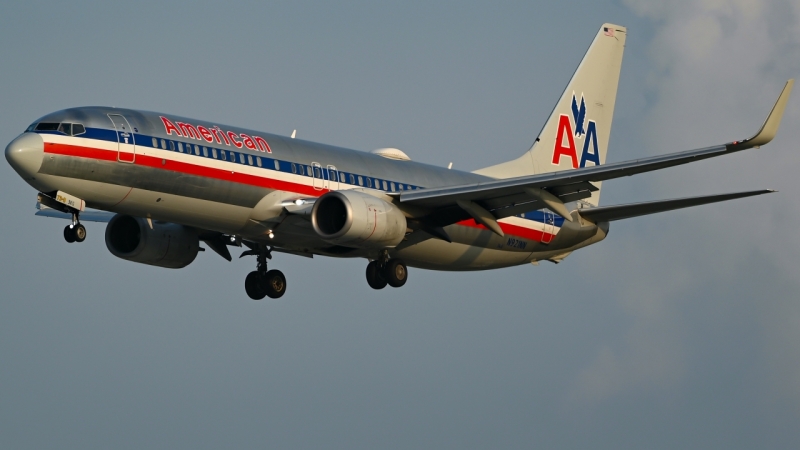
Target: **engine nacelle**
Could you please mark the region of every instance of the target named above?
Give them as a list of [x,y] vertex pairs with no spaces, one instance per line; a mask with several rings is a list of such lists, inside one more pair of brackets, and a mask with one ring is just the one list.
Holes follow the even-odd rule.
[[405,215],[394,205],[374,196],[358,191],[346,190],[348,191],[333,191],[325,194],[316,200],[311,215],[311,222],[316,233],[327,242],[348,247],[378,249],[396,246],[404,239],[407,228]]
[[199,249],[199,240],[197,232],[190,228],[177,224],[153,221],[152,230],[146,219],[118,214],[111,219],[106,228],[105,239],[108,250],[114,255],[125,260],[167,268],[182,268],[190,264],[197,256]]

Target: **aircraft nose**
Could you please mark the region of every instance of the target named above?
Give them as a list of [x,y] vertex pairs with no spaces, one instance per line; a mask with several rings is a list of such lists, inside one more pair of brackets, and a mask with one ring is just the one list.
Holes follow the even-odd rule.
[[43,140],[38,134],[29,132],[21,135],[8,144],[5,150],[5,156],[8,162],[21,177],[27,181],[34,179],[40,168],[43,160],[44,148]]

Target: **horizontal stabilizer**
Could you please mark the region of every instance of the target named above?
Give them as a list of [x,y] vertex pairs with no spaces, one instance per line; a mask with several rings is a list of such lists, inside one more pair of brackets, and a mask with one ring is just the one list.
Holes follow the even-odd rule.
[[595,223],[602,222],[607,222],[679,209],[747,197],[777,192],[773,190],[758,190],[752,191],[686,198],[665,200],[631,204],[602,207],[580,210],[580,214],[583,218]]

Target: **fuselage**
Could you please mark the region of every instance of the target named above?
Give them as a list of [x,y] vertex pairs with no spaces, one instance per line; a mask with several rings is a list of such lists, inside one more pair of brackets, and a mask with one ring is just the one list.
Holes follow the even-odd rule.
[[[88,207],[189,226],[198,229],[234,235],[304,253],[346,257],[375,257],[370,251],[353,248],[342,248],[323,242],[303,216],[286,214],[283,205],[297,199],[318,197],[329,191],[356,189],[390,198],[405,191],[488,181],[488,177],[411,161],[389,159],[379,155],[166,114],[107,107],[82,107],[53,112],[36,121],[6,149],[6,156],[25,181],[41,192],[63,191],[85,200]],[[544,259],[559,260],[573,250],[604,239],[608,224],[596,225],[579,220],[570,223],[548,210],[536,210],[499,220],[504,238],[469,219],[444,228],[453,242],[442,241],[422,231],[413,231],[390,253],[405,260],[411,266],[441,270],[478,270],[505,267]]]

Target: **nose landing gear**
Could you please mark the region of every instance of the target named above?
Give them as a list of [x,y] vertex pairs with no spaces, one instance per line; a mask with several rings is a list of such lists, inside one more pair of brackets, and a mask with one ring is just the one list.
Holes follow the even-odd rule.
[[367,267],[366,274],[367,281],[370,287],[377,290],[382,289],[388,285],[396,288],[402,286],[406,283],[408,276],[407,266],[400,258],[389,258],[388,251],[384,250],[378,259],[370,262]]
[[254,300],[262,300],[265,296],[276,299],[279,298],[285,293],[287,285],[285,277],[281,271],[277,270],[267,270],[267,259],[271,259],[271,251],[266,245],[244,241],[243,243],[248,246],[251,250],[243,252],[240,257],[251,255],[257,256],[257,267],[256,271],[250,272],[245,279],[245,289],[248,296]]

